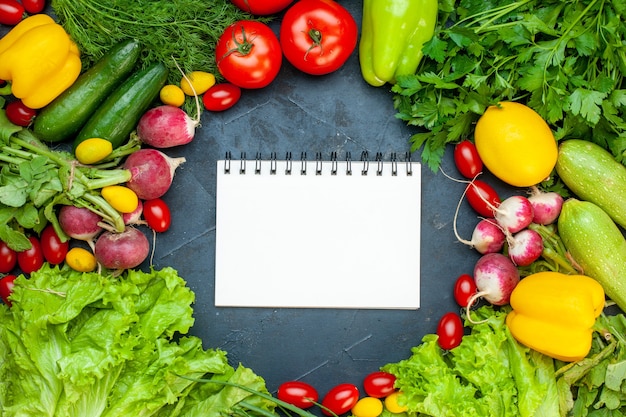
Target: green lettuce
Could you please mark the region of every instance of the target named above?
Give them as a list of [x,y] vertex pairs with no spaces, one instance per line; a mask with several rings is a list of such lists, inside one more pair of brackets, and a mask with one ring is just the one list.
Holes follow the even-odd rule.
[[237,384],[267,394],[264,379],[240,364],[236,369],[228,363],[226,352],[215,349],[204,349],[199,338],[186,335],[194,322],[192,305],[196,297],[173,268],[146,271],[130,270],[117,277],[105,276],[95,273],[78,273],[66,267],[46,266],[27,277],[17,277],[11,298],[13,306],[0,305],[0,350],[3,360],[0,364],[0,416],[72,417],[97,416],[186,416],[225,415],[243,411],[252,416],[274,411],[274,403],[234,386],[211,383],[212,380]]

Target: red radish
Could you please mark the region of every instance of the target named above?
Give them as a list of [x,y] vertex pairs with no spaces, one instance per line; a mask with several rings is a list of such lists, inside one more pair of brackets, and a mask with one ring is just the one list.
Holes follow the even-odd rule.
[[134,268],[138,266],[148,257],[150,250],[149,242],[145,235],[137,229],[132,227],[127,227],[124,232],[118,233],[107,231],[100,235],[95,244],[94,254],[98,262],[102,267],[113,270],[121,270]]
[[477,250],[479,253],[484,254],[498,252],[502,249],[506,240],[505,234],[494,219],[483,219],[475,226],[470,242],[461,238],[456,231],[456,227],[454,227],[456,236],[459,241]]
[[470,314],[470,308],[478,298],[482,298],[491,304],[499,306],[509,304],[511,293],[520,280],[519,271],[510,259],[505,255],[498,253],[491,253],[482,256],[475,265],[473,274],[476,285],[478,291],[470,298],[466,307],[468,320],[473,323]]
[[158,198],[164,195],[169,189],[173,180],[175,170],[185,161],[185,157],[171,158],[162,152],[155,149],[144,148],[136,151],[128,156],[123,167],[131,172],[131,178],[125,185],[135,192],[140,199],[147,200]]
[[544,225],[552,224],[558,219],[564,200],[562,196],[555,192],[544,192],[535,186],[531,188],[529,199],[533,207],[533,211],[534,215],[533,219],[533,223]]
[[507,238],[508,246],[508,256],[515,265],[520,266],[527,266],[531,264],[539,258],[543,251],[543,240],[540,234],[534,230],[530,229],[525,229],[515,234],[511,235]]
[[139,199],[137,207],[133,212],[129,213],[123,213],[122,216],[125,225],[145,224],[141,219],[143,212],[143,202]]
[[155,148],[168,148],[181,145],[185,145],[193,140],[195,135],[195,129],[199,124],[198,120],[191,119],[185,111],[178,107],[167,105],[162,105],[146,111],[137,124],[137,135],[140,141]]
[[494,216],[499,225],[506,231],[510,233],[515,233],[526,228],[532,223],[533,215],[533,207],[529,200],[523,196],[515,195],[508,198],[501,202],[495,210],[495,214]]
[[77,207],[70,205],[64,205],[59,212],[58,217],[61,228],[67,235],[74,239],[89,242],[93,242],[96,236],[101,233],[104,229],[99,225],[103,218],[87,208],[81,207]]

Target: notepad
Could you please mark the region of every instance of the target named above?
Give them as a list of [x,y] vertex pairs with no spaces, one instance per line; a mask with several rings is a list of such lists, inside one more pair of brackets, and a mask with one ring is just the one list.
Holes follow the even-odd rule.
[[362,156],[361,160],[341,159],[334,157],[324,160],[318,155],[315,160],[299,159],[256,158],[252,160],[227,158],[217,161],[215,276],[215,305],[219,307],[399,309],[418,309],[420,305],[420,227],[421,183],[420,164],[409,160],[398,161],[394,156],[386,161],[379,155],[372,161]]

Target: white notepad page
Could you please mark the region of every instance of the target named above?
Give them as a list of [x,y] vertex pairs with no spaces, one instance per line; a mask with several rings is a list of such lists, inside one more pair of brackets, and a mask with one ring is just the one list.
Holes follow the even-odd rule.
[[[420,305],[420,215],[421,185],[420,166],[418,162],[344,161],[259,161],[219,160],[217,164],[215,306],[248,307],[399,309],[417,309]],[[291,167],[291,174],[284,173]],[[239,172],[245,165],[245,173]]]

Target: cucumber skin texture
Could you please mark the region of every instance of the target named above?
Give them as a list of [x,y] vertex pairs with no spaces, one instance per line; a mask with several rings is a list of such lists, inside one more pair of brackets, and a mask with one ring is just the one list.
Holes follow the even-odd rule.
[[89,119],[77,135],[74,141],[74,149],[83,141],[90,138],[102,138],[110,141],[115,149],[127,141],[142,115],[150,106],[158,96],[160,89],[164,86],[168,76],[168,69],[161,63],[156,63],[133,74],[109,96]]
[[610,153],[595,143],[576,139],[571,139],[562,142],[559,146],[559,152],[556,165],[556,172],[566,186],[581,200],[592,202],[600,207],[619,225],[626,229],[626,167],[615,160]]
[[583,274],[595,279],[602,285],[606,294],[622,311],[626,311],[626,240],[620,229],[605,211],[593,203],[572,198],[567,200],[563,205],[557,224],[559,234],[567,250],[573,259],[583,270]]
[[78,132],[97,108],[115,88],[125,80],[134,68],[139,58],[141,51],[141,46],[137,40],[127,40],[114,45],[109,51],[90,68],[78,77],[75,83],[41,111],[35,119],[33,130],[38,137],[49,142],[59,142],[67,140]]

